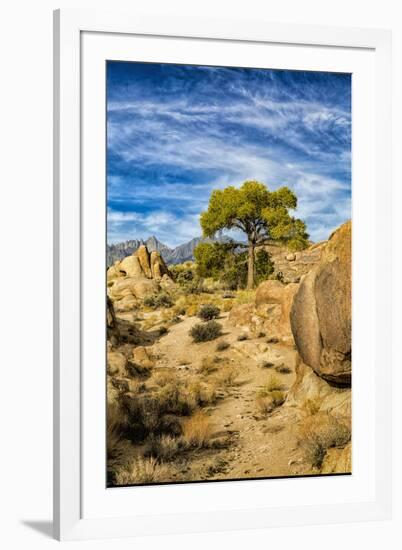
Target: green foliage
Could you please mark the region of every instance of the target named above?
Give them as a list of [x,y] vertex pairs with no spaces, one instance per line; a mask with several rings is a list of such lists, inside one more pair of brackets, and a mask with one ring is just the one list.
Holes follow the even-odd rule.
[[264,249],[257,250],[255,261],[255,280],[257,284],[269,278],[274,271],[274,263],[272,262],[270,254]]
[[220,314],[220,308],[212,304],[206,304],[202,306],[198,312],[198,317],[205,321],[210,321],[210,320],[218,318]]
[[212,340],[216,338],[222,334],[222,325],[214,320],[212,320],[205,323],[200,323],[193,326],[190,331],[190,336],[193,338],[194,342],[204,342]]
[[227,248],[225,244],[216,242],[211,243],[207,242],[198,244],[194,251],[194,255],[197,266],[197,274],[201,277],[210,277],[216,280],[220,277],[224,261],[227,254]]
[[[287,187],[282,187],[272,192],[262,183],[253,180],[244,182],[240,189],[230,186],[222,190],[214,190],[210,197],[208,209],[201,214],[200,221],[204,236],[213,237],[217,231],[225,229],[234,229],[243,231],[247,236],[249,248],[249,257],[247,286],[251,288],[254,283],[254,248],[270,240],[274,240],[286,244],[291,250],[299,250],[306,247],[308,243],[308,236],[304,222],[295,218],[290,214],[289,210],[295,210],[297,206],[297,196]],[[211,270],[212,268],[205,259],[200,257],[196,260]],[[219,264],[218,258],[208,256],[214,266]]]

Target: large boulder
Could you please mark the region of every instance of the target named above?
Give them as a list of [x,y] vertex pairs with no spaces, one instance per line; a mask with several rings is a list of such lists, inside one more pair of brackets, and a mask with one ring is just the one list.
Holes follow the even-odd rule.
[[268,280],[261,283],[257,288],[255,300],[255,310],[256,314],[268,320],[271,331],[286,335],[291,335],[291,329],[289,319],[290,315],[290,311],[295,293],[298,289],[298,285],[294,283],[286,285],[276,280]]
[[277,280],[268,280],[261,283],[257,288],[254,302],[233,307],[229,315],[229,323],[234,326],[242,326],[246,331],[254,333],[264,332],[271,337],[275,337],[283,343],[289,344],[293,344],[293,339],[289,320],[290,310],[294,295],[298,288],[298,284],[291,283],[287,285]]
[[322,254],[320,263],[302,279],[299,289],[294,298],[290,316],[291,327],[296,345],[303,362],[308,365],[322,378],[332,384],[340,386],[350,386],[351,382],[351,222],[347,222],[332,234]]

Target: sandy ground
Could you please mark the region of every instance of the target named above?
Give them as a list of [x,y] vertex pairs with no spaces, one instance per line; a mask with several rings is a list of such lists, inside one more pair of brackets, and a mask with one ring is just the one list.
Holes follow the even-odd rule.
[[[245,333],[241,328],[229,326],[226,313],[218,320],[223,326],[223,336],[211,342],[195,344],[189,336],[189,329],[200,320],[192,316],[169,328],[169,333],[164,336],[152,348],[159,358],[156,368],[169,369],[178,369],[181,375],[196,374],[202,359],[216,355],[227,358],[239,373],[236,383],[216,405],[204,409],[210,417],[214,430],[214,436],[230,441],[226,448],[199,451],[192,459],[190,466],[186,465],[187,475],[189,466],[194,478],[199,474],[200,479],[224,479],[268,477],[295,475],[291,468],[292,463],[297,457],[297,443],[294,428],[295,413],[287,407],[281,407],[268,415],[261,415],[256,407],[255,400],[258,390],[273,373],[282,382],[284,389],[289,389],[295,378],[296,353],[294,349],[277,344],[266,343],[269,336],[238,341],[238,336]],[[276,365],[285,365],[292,372],[280,375],[274,368],[264,368],[260,366],[266,361],[271,361]],[[216,347],[219,340],[230,343],[230,349],[217,354]]]

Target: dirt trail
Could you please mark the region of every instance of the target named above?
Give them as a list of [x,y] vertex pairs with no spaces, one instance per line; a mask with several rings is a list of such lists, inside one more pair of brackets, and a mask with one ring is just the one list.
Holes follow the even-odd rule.
[[[285,388],[289,389],[295,378],[295,363],[296,355],[293,349],[274,343],[267,343],[267,338],[249,338],[243,341],[238,341],[239,334],[245,334],[241,328],[228,326],[227,313],[219,321],[223,326],[223,336],[211,342],[194,344],[188,334],[191,327],[199,321],[196,317],[185,318],[182,322],[172,326],[153,348],[159,356],[158,367],[179,369],[184,377],[187,374],[195,375],[203,358],[218,355],[228,359],[239,374],[236,384],[227,390],[225,398],[216,404],[205,409],[213,423],[215,437],[230,439],[230,444],[225,448],[199,451],[190,465],[192,472],[202,472],[201,479],[225,479],[282,476],[291,475],[290,463],[295,456],[296,446],[296,437],[292,430],[294,423],[294,414],[291,409],[284,407],[279,408],[269,415],[263,416],[256,408],[255,399],[259,388],[266,383],[271,374],[278,378]],[[264,361],[288,367],[291,372],[285,373],[277,372],[274,367],[262,368]],[[229,342],[230,346],[225,352],[217,353],[216,346],[219,341]]]

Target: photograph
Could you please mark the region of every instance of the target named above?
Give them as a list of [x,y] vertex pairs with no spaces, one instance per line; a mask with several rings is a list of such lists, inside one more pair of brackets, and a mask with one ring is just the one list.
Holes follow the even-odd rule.
[[352,418],[351,395],[352,363],[352,77],[351,73],[107,60],[106,65],[106,155],[105,178],[106,208],[106,289],[100,299],[105,301],[106,487],[343,475],[352,474]]

